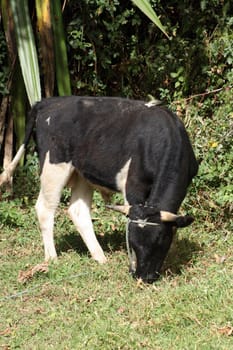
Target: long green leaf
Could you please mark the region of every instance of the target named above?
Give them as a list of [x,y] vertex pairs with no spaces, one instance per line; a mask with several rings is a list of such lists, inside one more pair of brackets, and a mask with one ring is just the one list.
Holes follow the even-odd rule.
[[149,18],[164,34],[169,38],[168,34],[166,33],[165,29],[162,24],[160,20],[154,11],[150,4],[149,0],[132,0],[133,3]]
[[29,101],[32,106],[36,101],[41,100],[41,91],[39,70],[37,53],[29,14],[28,4],[28,0],[10,0],[10,2],[13,14],[17,41],[19,59],[23,77]]

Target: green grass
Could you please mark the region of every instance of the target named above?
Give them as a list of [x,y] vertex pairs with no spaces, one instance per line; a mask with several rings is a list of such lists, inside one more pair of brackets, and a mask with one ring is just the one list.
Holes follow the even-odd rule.
[[24,285],[17,282],[18,272],[43,261],[43,249],[32,201],[3,199],[0,204],[0,268],[1,272],[0,291],[0,349],[6,349],[125,349],[151,349],[155,350],[178,349],[197,350],[222,349],[233,349],[233,257],[232,252],[233,240],[228,223],[223,223],[215,228],[214,222],[201,216],[191,227],[179,231],[174,249],[166,261],[161,279],[153,285],[144,285],[132,279],[128,273],[128,260],[125,246],[124,227],[124,219],[116,214],[105,210],[99,196],[95,196],[95,202],[93,210],[94,222],[99,239],[108,257],[108,264],[101,266],[92,260],[79,236],[65,214],[64,207],[60,207],[56,220],[56,244],[59,255],[58,263],[49,265],[49,273],[36,275]]

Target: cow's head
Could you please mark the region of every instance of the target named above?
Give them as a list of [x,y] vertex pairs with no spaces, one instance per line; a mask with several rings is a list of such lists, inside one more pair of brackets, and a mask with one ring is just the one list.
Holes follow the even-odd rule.
[[151,283],[158,279],[162,265],[170,247],[173,236],[174,228],[187,226],[193,222],[193,218],[187,215],[185,216],[179,216],[166,211],[159,211],[155,207],[140,205],[133,205],[131,206],[107,206],[110,208],[124,213],[128,218],[126,240],[130,262],[130,271],[134,277],[141,278],[144,282]]

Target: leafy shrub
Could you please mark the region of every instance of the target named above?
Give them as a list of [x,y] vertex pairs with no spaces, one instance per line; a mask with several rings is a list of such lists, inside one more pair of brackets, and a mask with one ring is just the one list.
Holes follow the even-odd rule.
[[25,219],[22,213],[19,209],[20,206],[21,208],[22,203],[19,199],[15,201],[1,201],[0,204],[0,229],[4,226],[15,227],[19,227],[23,226]]
[[[199,213],[199,215],[205,217],[219,225],[231,226],[230,218],[233,208],[233,175],[232,171],[233,157],[233,144],[232,140],[233,132],[233,109],[232,92],[225,88],[222,92],[206,99],[202,102],[193,103],[187,107],[185,121],[188,125],[196,155],[200,162],[199,171],[197,176],[191,189],[191,193],[186,203],[189,210],[194,208],[195,214]],[[210,116],[209,109],[214,99],[219,108],[215,107]],[[205,113],[207,108],[208,114]]]
[[[211,213],[211,219],[229,217],[232,210],[232,123],[233,49],[232,45],[233,37],[233,3],[229,0],[222,2],[215,0],[208,0],[183,2],[170,0],[165,3],[159,0],[150,0],[172,38],[170,42],[130,1],[83,0],[79,1],[70,0],[65,9],[64,17],[66,26],[69,55],[69,62],[74,94],[103,95],[114,95],[138,98],[144,98],[150,94],[167,102],[184,120],[190,133],[197,157],[201,160],[199,173],[195,180],[189,196],[185,204],[191,209]],[[25,198],[32,198],[38,191],[38,173],[36,157],[32,155],[24,169],[19,169],[15,181],[15,194],[23,194]],[[68,199],[69,193],[65,192],[62,199],[65,203]],[[0,57],[0,63],[5,62],[4,49]],[[6,45],[0,35],[0,44]],[[0,75],[0,91],[2,80]]]
[[165,3],[158,0],[151,1],[172,39],[169,41],[129,0],[122,5],[119,1],[83,0],[78,2],[70,0],[66,16],[67,20],[67,31],[70,54],[70,65],[75,94],[109,95],[118,95],[139,98],[145,97],[149,94],[165,99],[169,102],[195,93],[199,93],[213,87],[220,87],[232,78],[232,72],[228,69],[232,61],[232,5],[230,1],[226,1],[224,5],[215,0],[207,0],[200,3],[194,1],[186,2],[175,1],[171,0]]
[[69,23],[67,28],[71,57],[70,63],[74,86],[74,90],[80,94],[84,93],[93,94],[109,94],[111,95],[118,94],[121,89],[124,94],[132,95],[132,91],[124,92],[128,89],[128,85],[132,85],[128,80],[133,81],[134,76],[140,74],[141,67],[137,63],[143,56],[138,57],[138,51],[137,24],[141,22],[140,17],[135,13],[135,9],[131,6],[120,5],[120,1],[115,1],[111,2],[99,0],[95,1],[91,0],[90,1],[72,2],[70,4],[72,11],[72,19]]
[[15,172],[14,185],[14,197],[21,196],[24,202],[25,203],[26,203],[31,200],[32,200],[38,195],[39,191],[39,165],[38,156],[36,152],[32,153],[28,153],[26,161],[24,167],[18,167],[16,173]]

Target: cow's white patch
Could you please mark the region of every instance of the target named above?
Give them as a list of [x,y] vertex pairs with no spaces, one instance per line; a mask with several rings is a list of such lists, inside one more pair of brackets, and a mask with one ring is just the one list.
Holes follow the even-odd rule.
[[62,190],[67,183],[74,169],[71,162],[67,163],[51,164],[49,158],[49,152],[47,152],[44,163],[40,179],[41,181],[41,187],[39,196],[36,205],[36,210],[43,239],[45,255],[45,260],[53,259],[57,256],[54,244],[53,235],[54,217],[55,211],[59,203]]
[[84,106],[87,107],[92,107],[95,103],[95,101],[91,99],[82,99],[81,101]]
[[50,121],[51,117],[48,117],[46,120],[46,121],[48,124],[49,125],[50,125]]
[[49,152],[47,152],[41,175],[41,190],[36,205],[36,210],[42,235],[44,246],[45,256],[45,260],[54,259],[57,257],[54,241],[53,233],[54,223],[54,217],[55,211],[59,203],[62,190],[68,184],[72,189],[71,203],[69,207],[68,212],[71,218],[82,237],[93,258],[101,263],[107,262],[102,249],[97,240],[94,232],[90,213],[93,189],[90,184],[75,172],[75,170],[71,163],[72,162],[67,163],[51,164],[49,158]]
[[134,249],[129,247],[129,222],[130,224],[129,218],[126,225],[126,244],[128,255],[128,256],[130,263],[130,268],[133,273],[135,273],[137,268],[137,257]]
[[48,207],[47,203],[46,198],[43,193],[43,191],[41,191],[37,200],[36,207],[37,216],[38,218],[42,236],[44,247],[45,261],[47,261],[51,259],[56,259],[57,255],[53,239],[53,235],[54,217],[55,210]]
[[130,262],[130,266],[133,273],[135,273],[137,269],[137,257],[134,249],[131,250]]
[[94,259],[100,263],[106,263],[106,258],[102,249],[95,235],[91,218],[91,213],[90,215],[92,201],[93,189],[92,187],[87,181],[77,174],[75,182],[73,178],[72,189],[71,203],[69,207],[68,212],[75,226],[80,233],[82,238],[91,254]]
[[124,197],[124,203],[127,204],[128,204],[128,202],[126,196],[126,186],[128,175],[129,169],[131,162],[132,159],[130,158],[125,164],[122,168],[117,174],[116,177],[116,181],[117,189],[122,192],[122,193]]
[[149,107],[148,108],[161,104],[161,101],[160,101],[156,99],[155,99],[153,100],[152,100],[147,103],[145,103],[145,106]]

